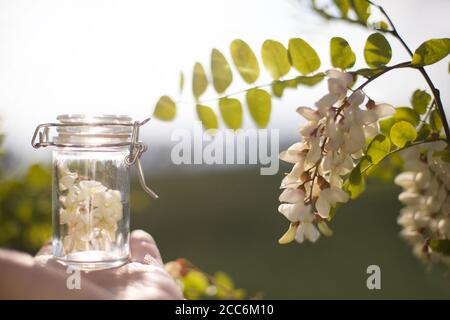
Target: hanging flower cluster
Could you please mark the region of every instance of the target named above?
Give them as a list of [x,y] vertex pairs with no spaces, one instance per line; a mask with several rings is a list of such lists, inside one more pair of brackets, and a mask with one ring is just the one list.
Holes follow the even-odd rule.
[[77,173],[69,171],[65,165],[58,166],[58,185],[60,193],[59,201],[61,205],[60,212],[60,224],[67,225],[67,235],[63,238],[63,243],[65,254],[73,252],[89,250],[108,250],[113,242],[116,240],[117,223],[122,219],[122,208],[121,195],[120,191],[108,189],[100,182],[93,180],[86,180],[81,178]]
[[406,206],[401,210],[398,222],[403,228],[401,235],[406,241],[412,245],[414,254],[425,262],[441,262],[450,267],[450,256],[444,255],[433,249],[433,241],[450,240],[450,163],[443,161],[440,157],[435,155],[447,147],[446,142],[440,141],[420,146],[415,146],[403,151],[402,155],[405,160],[405,171],[399,174],[395,179],[395,183],[403,188],[403,192],[399,196],[399,200]]
[[[337,203],[344,203],[349,200],[349,196],[343,188],[343,180],[351,171],[357,162],[364,154],[367,139],[375,136],[379,132],[378,119],[394,114],[395,109],[387,104],[378,104],[367,98],[360,89],[347,96],[349,89],[354,81],[352,74],[336,70],[330,70],[326,72],[328,79],[328,93],[315,103],[316,108],[298,107],[297,112],[308,121],[299,131],[302,138],[301,142],[296,143],[280,154],[281,160],[294,164],[291,172],[286,175],[281,184],[282,192],[278,200],[284,203],[279,206],[279,210],[291,223],[288,230],[278,242],[283,243],[288,243],[295,240],[300,243],[307,239],[314,242],[320,237],[320,232],[327,236],[332,234],[325,221],[329,219],[331,210]],[[366,100],[365,109],[360,108]]]

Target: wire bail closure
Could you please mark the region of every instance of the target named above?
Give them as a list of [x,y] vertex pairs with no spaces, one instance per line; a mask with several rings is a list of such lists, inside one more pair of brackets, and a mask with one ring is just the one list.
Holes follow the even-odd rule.
[[56,147],[65,147],[82,148],[86,146],[82,144],[64,143],[51,141],[49,132],[52,127],[85,127],[108,126],[116,126],[120,127],[127,126],[132,126],[131,142],[108,143],[92,145],[87,146],[93,148],[98,147],[117,147],[130,146],[130,153],[125,157],[124,162],[129,167],[136,164],[137,173],[139,181],[143,190],[153,198],[157,199],[158,195],[153,190],[147,186],[142,166],[140,160],[141,155],[148,150],[148,146],[141,141],[139,141],[139,130],[141,126],[146,124],[151,118],[147,118],[141,122],[137,121],[133,123],[71,123],[49,123],[41,124],[37,126],[33,135],[31,143],[32,147],[36,149],[43,147],[53,146]]
[[147,194],[156,199],[159,197],[152,189],[148,187],[146,183],[144,174],[140,160],[141,155],[148,150],[148,146],[139,140],[139,131],[140,127],[148,122],[151,118],[148,118],[141,122],[137,121],[134,122],[131,140],[130,153],[129,155],[125,157],[125,163],[129,166],[136,165],[138,177],[141,186]]

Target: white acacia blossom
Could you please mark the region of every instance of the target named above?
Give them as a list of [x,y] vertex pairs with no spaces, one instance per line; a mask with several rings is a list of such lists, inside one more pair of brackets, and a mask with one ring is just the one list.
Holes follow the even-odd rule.
[[[280,154],[280,159],[294,165],[290,173],[286,175],[281,184],[283,191],[279,198],[281,203],[279,210],[291,223],[289,229],[278,242],[287,243],[295,240],[301,243],[306,239],[314,243],[320,236],[320,231],[325,235],[330,235],[331,231],[325,221],[329,219],[331,210],[338,203],[346,203],[349,199],[349,195],[343,189],[343,180],[355,166],[355,162],[363,156],[367,140],[379,133],[378,119],[394,114],[394,108],[387,104],[377,104],[366,98],[365,94],[360,90],[355,91],[348,95],[349,88],[354,82],[352,74],[336,70],[330,70],[326,72],[328,80],[328,93],[315,103],[315,108],[300,107],[296,110],[308,122],[298,130],[302,139]],[[366,99],[365,108],[361,108]]]
[[59,200],[61,205],[60,212],[60,224],[66,225],[67,234],[64,236],[63,243],[64,250],[66,254],[79,251],[92,250],[107,250],[115,240],[118,223],[122,218],[122,208],[121,195],[120,191],[108,189],[101,183],[94,180],[83,180],[77,173],[69,171],[65,165],[61,165],[58,171],[58,182],[60,194]]
[[438,156],[433,155],[446,148],[446,142],[440,141],[409,148],[401,152],[405,162],[405,171],[399,174],[395,179],[395,183],[403,188],[403,192],[399,194],[399,199],[405,206],[401,210],[398,222],[402,227],[401,236],[412,245],[414,254],[425,262],[441,262],[450,267],[450,257],[433,250],[431,241],[450,239],[450,163],[444,161]]

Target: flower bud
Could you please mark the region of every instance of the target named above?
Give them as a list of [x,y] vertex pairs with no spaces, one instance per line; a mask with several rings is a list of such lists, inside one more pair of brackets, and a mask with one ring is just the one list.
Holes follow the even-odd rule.
[[370,98],[366,104],[366,108],[369,110],[373,110],[372,109],[376,108],[376,106],[375,102],[371,99]]
[[286,232],[278,241],[279,244],[287,244],[291,242],[295,239],[295,237],[299,223],[291,223],[288,230]]
[[331,236],[333,235],[333,231],[329,228],[325,221],[321,221],[317,223],[318,228],[323,235],[327,236]]

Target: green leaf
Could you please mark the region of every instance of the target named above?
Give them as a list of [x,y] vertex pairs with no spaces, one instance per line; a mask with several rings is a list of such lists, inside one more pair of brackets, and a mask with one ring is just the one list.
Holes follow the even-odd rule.
[[273,95],[279,98],[282,97],[284,91],[286,87],[286,84],[282,81],[278,81],[278,80],[273,82],[271,88],[272,86],[272,91]]
[[273,81],[272,86],[272,90],[273,94],[277,97],[281,97],[283,94],[285,89],[288,88],[297,88],[298,82],[298,80],[296,79],[290,79],[288,80],[277,80]]
[[447,56],[450,52],[450,38],[443,38],[439,39],[431,39],[423,43],[418,47],[414,53],[412,60],[412,65],[416,67],[421,67],[433,64],[439,61]]
[[217,129],[218,127],[218,122],[217,117],[213,110],[210,107],[198,104],[196,107],[197,112],[198,116],[201,121],[203,126],[206,130],[213,129]]
[[286,80],[282,80],[282,81],[286,86],[288,88],[295,88],[293,89],[297,88],[298,83],[297,79],[290,79]]
[[207,87],[208,83],[205,72],[203,66],[199,63],[197,62],[194,67],[192,85],[193,94],[196,99],[198,99],[205,91]]
[[368,1],[366,0],[351,0],[351,3],[354,10],[358,18],[358,20],[364,23],[367,23],[367,21],[370,15],[370,5]]
[[237,39],[232,41],[230,45],[230,50],[233,61],[237,69],[244,81],[250,84],[256,81],[259,77],[260,71],[257,59],[255,55],[250,47],[247,43],[239,39]]
[[366,78],[369,78],[374,76],[382,72],[385,68],[383,67],[379,68],[372,69],[366,68],[359,69],[354,72],[355,73],[362,76]]
[[342,17],[346,17],[348,16],[348,12],[350,7],[350,0],[334,0],[334,2],[338,8],[340,12]]
[[445,255],[450,255],[450,240],[448,239],[432,239],[434,240],[430,240],[429,246],[433,251],[441,253]]
[[184,73],[182,72],[180,72],[179,87],[180,93],[182,92],[184,88],[184,84],[185,80],[184,77]]
[[417,137],[417,133],[413,125],[410,123],[406,121],[400,121],[395,123],[392,127],[390,131],[390,137],[392,141],[397,147],[402,148],[408,143],[413,142]]
[[431,113],[430,118],[430,123],[433,130],[433,131],[438,132],[440,132],[441,131],[443,127],[443,123],[439,113],[437,110],[433,110]]
[[302,39],[298,38],[294,38],[289,40],[288,51],[290,59],[292,66],[304,75],[311,73],[315,71],[319,68],[321,64],[320,59],[316,52],[307,42]]
[[418,90],[415,90],[411,98],[411,102],[414,109],[415,110],[420,114],[424,114],[426,111],[428,106],[431,101],[431,97],[425,90],[421,90],[417,89]]
[[263,43],[261,51],[263,63],[265,67],[271,75],[273,79],[277,80],[288,73],[290,69],[290,64],[287,50],[280,42],[273,40],[267,40]]
[[364,50],[364,57],[366,62],[369,67],[374,68],[378,68],[386,65],[391,60],[392,54],[392,50],[390,45],[386,38],[380,33],[372,33],[367,39]]
[[389,136],[391,128],[396,121],[394,117],[390,117],[379,121],[380,128],[380,132],[387,136]]
[[213,80],[213,84],[215,89],[218,93],[223,93],[228,87],[231,83],[233,78],[230,66],[225,58],[221,52],[217,49],[213,49],[211,55],[211,68]]
[[355,64],[356,58],[355,54],[346,40],[342,38],[338,37],[333,37],[330,42],[330,50],[331,62],[334,67],[342,69],[346,69],[351,68]]
[[166,121],[168,121],[173,120],[176,114],[176,106],[173,100],[168,96],[164,95],[164,96],[160,97],[155,107],[153,114],[153,116],[161,120]]
[[315,85],[321,82],[325,77],[325,73],[321,73],[323,72],[308,76],[301,76],[297,77],[297,83],[300,85],[310,86],[310,87]]
[[414,127],[417,126],[420,122],[420,116],[414,109],[407,107],[397,107],[395,111],[394,117],[396,121],[407,121],[413,125]]
[[264,90],[255,88],[250,90],[246,94],[246,101],[252,118],[256,123],[259,127],[264,128],[266,127],[270,118],[271,108],[271,95]]
[[230,128],[236,130],[242,127],[242,108],[241,103],[238,99],[226,98],[221,98],[219,101],[219,108],[223,119],[226,125]]
[[356,198],[364,191],[365,187],[365,179],[363,175],[361,174],[361,170],[360,165],[357,165],[352,171],[350,174],[345,186],[345,190],[349,193],[351,199],[355,199]]
[[375,26],[377,28],[385,31],[389,30],[389,24],[384,21],[380,21],[376,23]]
[[380,134],[373,138],[373,139],[368,146],[366,154],[372,164],[376,164],[378,163],[385,158],[385,156],[389,153],[391,148],[391,144],[390,139],[385,136],[381,134]]
[[367,172],[366,170],[370,169],[369,168],[374,166],[370,157],[366,155],[367,156],[362,157],[359,163],[360,169],[360,171],[364,174],[368,173]]

